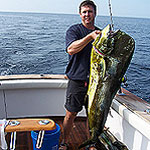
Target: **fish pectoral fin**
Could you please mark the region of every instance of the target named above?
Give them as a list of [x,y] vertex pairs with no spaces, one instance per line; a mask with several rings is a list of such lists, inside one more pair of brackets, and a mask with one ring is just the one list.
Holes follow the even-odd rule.
[[105,77],[106,71],[106,64],[105,59],[102,59],[103,67],[103,79]]

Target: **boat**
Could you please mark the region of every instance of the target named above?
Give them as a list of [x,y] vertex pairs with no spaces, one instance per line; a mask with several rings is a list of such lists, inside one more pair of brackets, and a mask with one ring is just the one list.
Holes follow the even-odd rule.
[[[12,75],[0,76],[0,119],[25,118],[49,117],[53,119],[62,125],[63,118],[65,114],[64,104],[67,84],[68,80],[65,75],[37,74],[28,74],[26,75]],[[105,125],[109,130],[119,141],[123,142],[127,146],[129,150],[150,150],[150,104],[123,88],[122,89],[123,94],[117,94],[113,100],[107,120]],[[86,114],[84,109],[82,112],[78,114],[77,121],[78,124],[83,123],[84,128],[85,126]],[[79,135],[81,131],[84,137],[86,137],[86,132],[84,136],[85,129],[83,132],[80,128],[78,132]],[[75,136],[76,131],[72,131]],[[79,145],[79,143],[74,143],[75,145]],[[32,144],[30,141],[28,144]],[[75,141],[74,139],[71,141]]]

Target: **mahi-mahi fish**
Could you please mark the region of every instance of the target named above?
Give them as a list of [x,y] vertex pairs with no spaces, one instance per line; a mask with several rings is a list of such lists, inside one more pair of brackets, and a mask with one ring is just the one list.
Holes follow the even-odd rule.
[[96,39],[93,43],[91,54],[90,75],[88,91],[87,93],[88,97],[88,115],[89,129],[91,134],[91,138],[79,146],[79,148],[81,148],[88,145],[96,143],[98,141],[98,137],[103,133],[104,126],[109,112],[112,101],[115,96],[121,85],[122,79],[126,72],[131,61],[134,52],[135,46],[135,42],[133,38],[131,37],[126,33],[120,30],[118,30],[114,32],[112,32],[111,27],[111,25],[109,25],[103,29],[101,33]]

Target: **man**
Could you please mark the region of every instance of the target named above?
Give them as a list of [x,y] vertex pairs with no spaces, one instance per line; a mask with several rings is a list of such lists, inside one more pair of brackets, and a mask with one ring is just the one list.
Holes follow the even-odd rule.
[[[78,112],[81,111],[83,106],[87,107],[87,103],[85,103],[85,96],[87,92],[90,68],[90,57],[92,45],[93,40],[96,39],[97,35],[100,34],[100,30],[94,25],[95,21],[96,13],[96,6],[93,1],[88,0],[84,0],[80,5],[79,8],[79,12],[82,22],[81,24],[77,24],[72,26],[67,30],[66,35],[66,51],[68,52],[69,56],[69,63],[66,70],[66,74],[69,80],[66,96],[66,104],[65,102],[66,113],[63,124],[63,139],[59,149],[61,149],[66,150],[68,147],[67,143],[69,134],[71,131],[74,120]],[[88,148],[91,149],[93,148]]]

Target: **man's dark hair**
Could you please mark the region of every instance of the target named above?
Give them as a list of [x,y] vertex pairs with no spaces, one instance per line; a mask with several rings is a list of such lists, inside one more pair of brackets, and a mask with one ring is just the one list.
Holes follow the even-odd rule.
[[94,9],[96,15],[96,6],[94,2],[90,0],[85,0],[80,4],[79,9],[79,14],[81,11],[81,7],[88,5],[91,5]]

